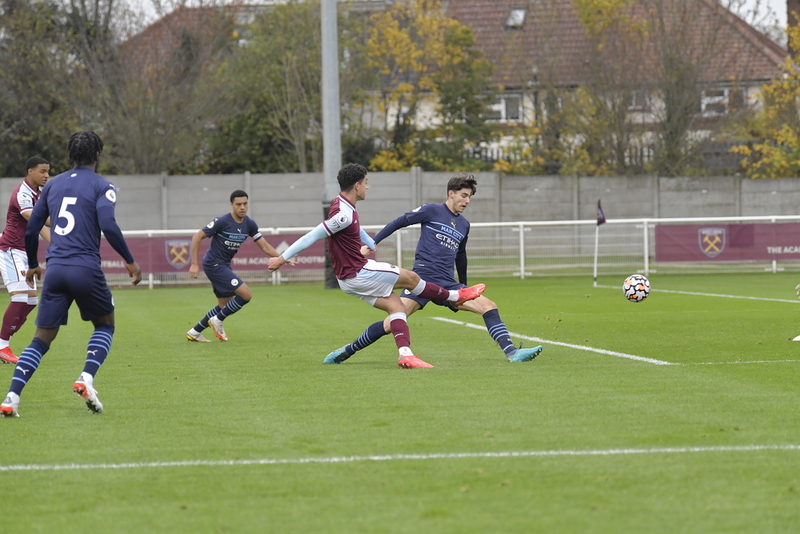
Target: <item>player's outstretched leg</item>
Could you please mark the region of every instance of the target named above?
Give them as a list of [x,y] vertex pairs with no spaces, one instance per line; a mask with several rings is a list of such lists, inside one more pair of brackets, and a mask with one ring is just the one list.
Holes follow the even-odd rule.
[[482,295],[486,288],[485,284],[479,284],[465,288],[458,289],[458,300],[453,304],[456,308],[461,305],[470,300],[475,299]]
[[355,340],[351,343],[332,352],[323,360],[323,364],[339,364],[351,357],[356,352],[363,349],[372,344],[382,337],[388,334],[384,329],[383,320],[372,324]]
[[522,362],[531,361],[542,352],[543,346],[538,346],[533,348],[525,349],[514,347],[511,337],[505,324],[501,319],[497,309],[493,308],[483,314],[482,317],[484,321],[488,332],[495,342],[497,342],[510,362]]
[[[395,286],[408,289],[413,295],[432,300],[446,300],[452,302],[455,307],[459,306],[470,300],[477,298],[485,291],[485,284],[479,284],[454,291],[448,290],[436,284],[421,279],[412,271],[412,275],[420,281],[413,287],[403,285]],[[404,272],[408,271],[400,270]]]

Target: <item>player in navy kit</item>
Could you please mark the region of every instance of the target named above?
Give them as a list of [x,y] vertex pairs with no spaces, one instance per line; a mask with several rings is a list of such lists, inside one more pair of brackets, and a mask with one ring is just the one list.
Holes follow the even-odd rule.
[[[466,245],[471,225],[462,215],[476,191],[477,182],[472,175],[456,174],[447,184],[447,200],[442,204],[426,204],[390,222],[373,239],[376,245],[398,230],[416,224],[421,224],[420,238],[417,245],[413,270],[423,278],[451,290],[467,287],[467,262]],[[532,360],[543,350],[542,346],[525,349],[514,347],[506,326],[501,319],[495,303],[482,295],[475,299],[458,305],[443,301],[415,295],[406,290],[400,296],[407,316],[423,308],[430,301],[437,305],[450,307],[453,311],[466,310],[481,315],[491,336],[498,344],[510,362],[523,362]],[[389,326],[385,321],[372,324],[353,342],[332,352],[324,359],[324,363],[333,364],[341,363],[358,351],[368,346],[389,333]],[[365,247],[361,251],[367,256],[371,251]],[[459,281],[454,279],[454,265]]]
[[191,250],[192,258],[189,272],[192,278],[197,278],[199,274],[199,264],[198,260],[201,241],[206,238],[211,238],[211,245],[203,259],[203,270],[212,284],[213,290],[218,299],[218,305],[211,309],[186,335],[189,341],[198,342],[211,342],[200,333],[210,325],[217,338],[224,342],[228,340],[223,324],[225,318],[237,312],[252,299],[252,292],[245,282],[234,273],[230,266],[231,260],[249,235],[259,248],[266,254],[273,257],[278,256],[277,252],[262,236],[255,221],[246,215],[248,208],[248,196],[245,191],[237,190],[230,194],[231,212],[216,218],[194,235],[192,239]]
[[74,392],[84,399],[88,409],[95,413],[102,413],[103,407],[93,386],[94,376],[108,355],[115,329],[113,299],[101,269],[100,246],[101,230],[109,243],[122,257],[134,285],[141,281],[141,270],[129,251],[115,218],[116,191],[113,184],[95,172],[104,143],[94,131],[83,131],[71,135],[68,145],[69,158],[74,168],[48,181],[29,219],[25,235],[25,246],[28,258],[27,283],[32,288],[34,278],[40,278],[42,271],[37,259],[39,233],[47,219],[51,218],[51,241],[46,253],[47,273],[43,286],[35,335],[30,345],[20,354],[8,395],[0,406],[0,414],[6,417],[18,417],[19,395],[36,370],[62,325],[67,324],[68,312],[73,301],[77,304],[82,320],[93,322],[94,330],[89,341],[83,370],[73,387]]
[[313,230],[293,243],[282,255],[269,260],[269,270],[274,271],[286,262],[285,258],[291,258],[319,240],[327,237],[332,264],[340,287],[348,294],[356,297],[388,313],[387,321],[399,351],[398,365],[403,368],[433,368],[411,352],[409,330],[402,302],[393,289],[402,288],[419,297],[452,302],[455,306],[479,297],[485,288],[483,284],[455,290],[448,290],[420,278],[418,274],[390,264],[366,259],[361,250],[362,244],[373,250],[376,245],[366,232],[361,229],[356,208],[357,201],[365,199],[368,188],[367,170],[361,165],[349,163],[340,170],[337,178],[342,192],[332,201],[327,219]]
[[[0,237],[0,268],[5,286],[11,296],[9,304],[3,316],[0,332],[0,363],[16,363],[18,360],[9,345],[10,338],[23,326],[29,314],[38,305],[38,299],[35,282],[33,288],[28,287],[25,276],[28,266],[27,255],[24,249],[24,236],[28,220],[42,188],[49,178],[50,167],[48,162],[41,157],[33,156],[26,161],[26,177],[12,192],[6,218],[6,225]],[[49,228],[43,227],[40,233],[43,238],[49,242]]]

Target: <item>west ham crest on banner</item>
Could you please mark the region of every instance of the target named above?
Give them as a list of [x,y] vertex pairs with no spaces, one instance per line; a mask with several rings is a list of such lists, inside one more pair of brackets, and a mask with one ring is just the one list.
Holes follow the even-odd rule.
[[726,228],[702,228],[698,230],[698,243],[701,251],[710,258],[714,258],[722,253],[726,244]]
[[176,269],[180,269],[187,265],[190,261],[191,240],[169,240],[165,242],[165,252],[168,263]]

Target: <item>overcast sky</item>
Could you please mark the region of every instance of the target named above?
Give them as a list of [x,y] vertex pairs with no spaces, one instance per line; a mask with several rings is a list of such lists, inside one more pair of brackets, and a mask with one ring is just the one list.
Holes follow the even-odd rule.
[[762,14],[766,14],[767,8],[776,15],[779,22],[782,27],[786,27],[787,7],[786,0],[761,0],[760,3],[756,0],[745,0],[745,9],[754,9],[758,4],[759,10]]

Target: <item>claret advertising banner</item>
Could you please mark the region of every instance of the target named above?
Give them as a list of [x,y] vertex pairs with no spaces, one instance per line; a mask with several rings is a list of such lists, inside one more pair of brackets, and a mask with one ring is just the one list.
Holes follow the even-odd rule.
[[764,260],[800,260],[800,223],[758,223],[754,224],[690,225],[657,225],[655,229],[656,241],[655,260],[659,262],[682,261],[741,261]]
[[[126,237],[126,241],[134,258],[145,273],[188,272],[191,262],[191,237]],[[234,271],[266,271],[269,258],[251,239],[247,239],[232,260],[231,266]],[[284,265],[281,270],[298,269],[325,269],[325,240],[319,240],[295,258],[296,266]],[[105,240],[101,240],[101,267],[106,274],[127,273],[124,261]],[[282,235],[264,235],[264,239],[280,253],[304,234],[284,234]],[[201,248],[198,258],[202,267],[202,259],[210,243],[210,239],[202,239]]]

